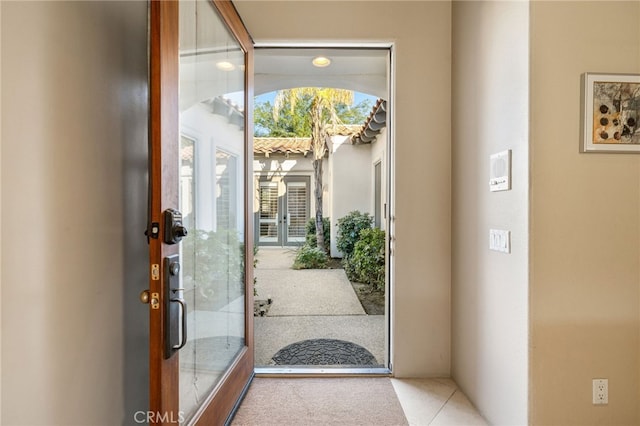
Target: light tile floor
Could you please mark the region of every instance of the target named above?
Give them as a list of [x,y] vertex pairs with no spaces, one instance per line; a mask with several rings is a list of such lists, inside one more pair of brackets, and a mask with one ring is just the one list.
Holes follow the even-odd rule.
[[421,426],[425,425],[444,426],[471,426],[488,424],[453,381],[447,378],[429,379],[399,379],[393,378],[391,380],[406,417],[410,425]]

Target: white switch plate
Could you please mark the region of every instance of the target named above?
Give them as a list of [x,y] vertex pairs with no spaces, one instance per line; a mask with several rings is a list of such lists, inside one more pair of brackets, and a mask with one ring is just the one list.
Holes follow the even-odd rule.
[[489,240],[489,249],[492,250],[505,253],[510,253],[511,249],[510,244],[510,231],[504,230],[490,229]]
[[490,156],[490,173],[489,188],[491,192],[511,190],[511,150],[506,150]]

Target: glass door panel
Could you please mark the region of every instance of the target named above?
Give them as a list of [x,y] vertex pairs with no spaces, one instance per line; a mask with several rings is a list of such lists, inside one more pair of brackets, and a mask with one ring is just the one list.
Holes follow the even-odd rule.
[[279,211],[278,182],[272,181],[261,181],[259,184],[259,243],[279,243]]
[[306,234],[306,227],[309,217],[309,199],[308,186],[307,182],[286,182],[286,243],[304,243]]
[[180,353],[180,407],[187,422],[220,381],[245,345],[245,278],[244,274],[245,232],[244,213],[245,207],[243,166],[245,162],[244,119],[244,52],[209,1],[181,1],[180,6],[180,88],[179,99],[180,121],[180,208],[190,235],[183,240],[181,250],[181,275],[187,309],[187,343]]

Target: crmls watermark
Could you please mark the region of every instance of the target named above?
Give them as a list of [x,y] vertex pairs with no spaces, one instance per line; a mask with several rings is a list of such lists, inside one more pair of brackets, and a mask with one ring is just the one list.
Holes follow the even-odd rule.
[[142,411],[138,411],[134,413],[134,421],[139,424],[150,423],[171,423],[169,424],[176,423],[174,424],[184,423],[185,419],[184,416],[184,412],[180,411],[176,413],[174,412],[164,412]]

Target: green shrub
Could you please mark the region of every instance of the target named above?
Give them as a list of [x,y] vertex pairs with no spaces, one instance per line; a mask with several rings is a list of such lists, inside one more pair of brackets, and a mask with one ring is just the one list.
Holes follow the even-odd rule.
[[362,213],[358,211],[352,211],[345,217],[338,219],[338,232],[336,244],[338,249],[341,251],[345,259],[351,256],[356,244],[360,237],[360,232],[364,229],[371,229],[373,222],[373,217],[367,213]]
[[361,231],[360,238],[356,244],[352,256],[348,258],[349,267],[353,269],[355,281],[369,284],[378,290],[383,290],[385,286],[385,232],[376,228],[371,229],[365,229]]
[[323,269],[328,267],[328,256],[324,251],[316,247],[305,244],[297,250],[296,256],[292,268],[295,269]]
[[342,265],[345,272],[349,280],[353,282],[359,282],[359,278],[358,273],[355,267],[355,265],[349,257],[345,257],[342,261]]
[[[312,218],[310,218],[306,225],[306,232],[305,243],[311,247],[317,247],[316,226],[315,217]],[[328,252],[330,248],[330,219],[325,217],[323,219],[323,231],[326,251]]]

